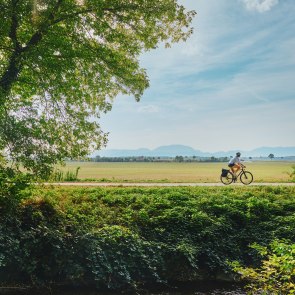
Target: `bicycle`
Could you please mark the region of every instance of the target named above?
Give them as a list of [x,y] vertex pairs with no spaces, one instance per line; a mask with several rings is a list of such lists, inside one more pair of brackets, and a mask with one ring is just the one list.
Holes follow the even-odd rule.
[[[245,170],[246,166],[242,166],[240,171],[238,175],[235,177],[232,172],[229,171],[230,170],[222,169],[222,173],[220,177],[221,182],[226,185],[228,185],[232,183],[232,182],[236,182],[240,176],[240,181],[245,185],[249,185],[253,180],[253,176],[251,172]],[[227,171],[226,173],[223,172]]]

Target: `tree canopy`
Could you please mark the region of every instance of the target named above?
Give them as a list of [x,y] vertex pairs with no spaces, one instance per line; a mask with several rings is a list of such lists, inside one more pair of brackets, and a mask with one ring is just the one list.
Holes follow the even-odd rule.
[[0,0],[0,158],[8,158],[36,172],[45,173],[52,164],[67,157],[75,157],[87,155],[91,149],[98,149],[106,143],[106,135],[101,129],[97,120],[102,112],[110,111],[113,99],[119,94],[133,95],[137,101],[149,85],[147,74],[139,65],[139,57],[142,52],[156,48],[159,43],[164,42],[168,46],[172,43],[187,39],[192,32],[190,25],[195,12],[187,10],[175,0]]

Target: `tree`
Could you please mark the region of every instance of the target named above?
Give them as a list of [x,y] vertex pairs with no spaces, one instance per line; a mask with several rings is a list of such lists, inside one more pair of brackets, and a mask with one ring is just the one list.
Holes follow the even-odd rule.
[[176,156],[175,158],[175,162],[184,162],[184,157],[182,156]]
[[213,156],[211,156],[210,161],[214,162],[214,161],[218,160]]
[[274,157],[274,153],[273,155],[272,153],[267,156],[272,160]]
[[144,51],[156,48],[159,43],[165,42],[167,47],[172,43],[187,39],[192,32],[190,25],[195,12],[186,10],[174,0],[18,0],[0,0],[0,157],[9,158],[35,172],[43,174],[49,171],[52,164],[67,157],[85,156],[92,150],[98,149],[106,143],[106,134],[102,132],[97,119],[101,113],[110,111],[113,99],[120,93],[134,96],[138,101],[149,84],[146,72],[139,65],[139,55]]

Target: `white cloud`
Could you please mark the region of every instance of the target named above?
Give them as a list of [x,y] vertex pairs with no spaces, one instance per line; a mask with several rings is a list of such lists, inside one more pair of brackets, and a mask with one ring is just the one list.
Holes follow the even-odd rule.
[[205,52],[207,49],[201,44],[195,43],[197,44],[191,43],[187,43],[185,47],[184,45],[183,47],[180,51],[180,53],[184,55],[186,57],[192,58],[193,57],[200,57],[204,56]]
[[159,112],[159,108],[157,106],[153,105],[145,105],[147,106],[143,106],[139,108],[138,107],[138,112],[141,113],[155,113]]
[[279,0],[242,0],[244,3],[247,9],[251,11],[257,11],[261,13],[271,10],[273,7],[279,3]]

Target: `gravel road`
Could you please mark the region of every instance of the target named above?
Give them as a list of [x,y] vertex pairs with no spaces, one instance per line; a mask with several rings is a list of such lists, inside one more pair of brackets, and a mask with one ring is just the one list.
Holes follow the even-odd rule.
[[[112,182],[114,183],[100,182],[66,182],[62,183],[45,183],[45,185],[62,186],[76,186],[99,187],[180,187],[178,186],[187,187],[195,187],[200,186],[205,187],[210,186],[208,187],[217,186],[225,186],[224,184],[220,183],[118,183]],[[295,186],[295,183],[253,183],[249,185],[247,186]],[[244,186],[243,184],[239,183],[235,183],[228,186]]]

